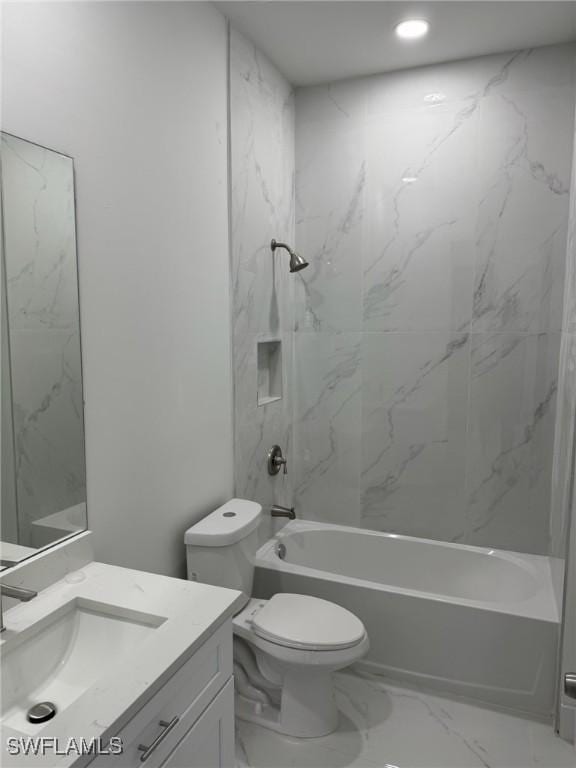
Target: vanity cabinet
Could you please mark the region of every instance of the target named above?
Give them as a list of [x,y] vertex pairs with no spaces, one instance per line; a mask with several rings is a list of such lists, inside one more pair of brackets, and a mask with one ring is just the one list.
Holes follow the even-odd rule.
[[98,757],[89,764],[89,768],[135,768],[140,765],[149,768],[234,768],[234,726],[232,624],[230,620],[221,627],[182,665],[174,670],[170,678],[135,715],[131,720],[113,734],[122,740],[123,750],[122,755]]
[[164,763],[161,768],[206,768],[214,766],[223,766],[230,768],[234,766],[234,681],[230,679],[223,689],[199,719],[189,730]]

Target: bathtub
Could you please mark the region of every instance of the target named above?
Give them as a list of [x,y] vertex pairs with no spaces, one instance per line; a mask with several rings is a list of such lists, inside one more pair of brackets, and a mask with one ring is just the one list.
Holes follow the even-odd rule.
[[547,718],[552,716],[560,616],[553,586],[550,558],[434,541],[316,522],[292,521],[257,551],[255,595],[266,599],[279,590],[307,594],[331,600],[353,611],[364,622],[370,638],[370,652],[360,666],[391,679]]

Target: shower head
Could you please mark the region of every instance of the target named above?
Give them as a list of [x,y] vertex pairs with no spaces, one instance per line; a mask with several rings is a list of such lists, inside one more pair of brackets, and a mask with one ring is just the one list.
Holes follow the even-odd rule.
[[296,272],[301,270],[307,267],[308,263],[301,255],[296,252],[290,252],[290,272]]
[[299,271],[308,266],[308,263],[305,259],[286,244],[278,242],[274,239],[271,242],[271,249],[273,253],[278,248],[282,248],[288,251],[290,258],[290,271],[291,273]]

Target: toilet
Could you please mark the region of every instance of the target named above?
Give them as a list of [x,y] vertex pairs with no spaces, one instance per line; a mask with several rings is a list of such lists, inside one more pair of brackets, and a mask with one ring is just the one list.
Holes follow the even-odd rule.
[[240,590],[244,597],[241,609],[233,619],[234,643],[234,666],[237,716],[292,737],[307,738],[323,736],[334,731],[339,723],[334,696],[332,673],[357,661],[366,654],[370,644],[363,624],[353,613],[331,602],[307,595],[280,593],[267,600],[252,598],[254,558],[258,544],[258,528],[262,513],[261,505],[248,500],[232,499],[188,529],[185,534],[188,578],[199,582]]

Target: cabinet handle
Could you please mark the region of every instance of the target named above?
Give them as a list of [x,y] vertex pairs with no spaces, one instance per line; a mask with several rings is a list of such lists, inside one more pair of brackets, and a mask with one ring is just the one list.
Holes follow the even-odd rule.
[[162,720],[159,721],[159,725],[164,729],[156,738],[151,745],[147,746],[142,744],[138,745],[138,750],[143,753],[140,758],[140,762],[145,762],[167,736],[179,722],[179,717],[176,716],[169,722]]

